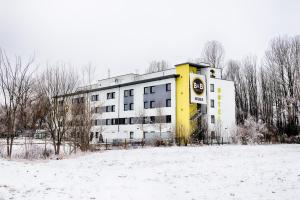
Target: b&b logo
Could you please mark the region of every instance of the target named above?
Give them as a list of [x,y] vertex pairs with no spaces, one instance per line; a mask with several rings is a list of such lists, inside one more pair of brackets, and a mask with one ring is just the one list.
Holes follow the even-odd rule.
[[198,95],[202,95],[204,91],[204,85],[203,81],[199,78],[195,78],[193,81],[193,91]]

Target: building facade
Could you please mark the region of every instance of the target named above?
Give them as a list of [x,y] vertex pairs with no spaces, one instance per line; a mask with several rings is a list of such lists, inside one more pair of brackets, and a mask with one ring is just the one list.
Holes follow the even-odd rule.
[[187,138],[205,124],[198,119],[206,118],[207,133],[212,137],[223,137],[225,141],[228,140],[228,131],[235,123],[235,99],[234,82],[223,80],[221,76],[221,69],[212,68],[205,64],[201,65],[189,63],[185,63],[174,66],[174,68],[159,72],[140,75],[136,74],[130,74],[99,80],[97,84],[79,88],[77,92],[71,95],[73,105],[84,101],[88,102],[88,108],[91,114],[91,139],[94,143],[106,140],[121,139],[134,139],[173,138],[178,137],[183,138]]

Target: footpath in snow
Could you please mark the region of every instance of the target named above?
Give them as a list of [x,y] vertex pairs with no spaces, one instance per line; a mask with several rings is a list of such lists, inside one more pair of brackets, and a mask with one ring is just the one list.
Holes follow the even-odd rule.
[[300,198],[300,145],[259,145],[253,146],[225,145],[223,146],[186,147],[152,148],[129,150],[118,150],[93,153],[75,158],[61,160],[39,161],[11,161],[0,159],[0,200],[16,199],[41,200],[78,199],[82,200],[89,199],[96,199],[107,200],[111,199],[134,200],[148,199],[163,200],[170,199],[174,200],[193,199],[251,199],[255,200],[262,199],[285,199],[294,200]]

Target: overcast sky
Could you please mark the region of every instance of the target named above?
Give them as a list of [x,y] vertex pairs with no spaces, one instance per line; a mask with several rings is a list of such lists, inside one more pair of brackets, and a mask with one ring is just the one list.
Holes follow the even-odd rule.
[[111,75],[116,75],[138,71],[140,73],[144,72],[150,61],[164,59],[173,65],[200,57],[205,42],[209,40],[218,40],[224,45],[226,53],[226,59],[232,58],[239,59],[248,54],[255,54],[260,58],[272,37],[280,35],[295,35],[300,34],[300,0],[294,0],[180,0],[151,0],[147,1],[139,0],[21,0],[0,0],[0,46],[10,53],[27,56],[35,52],[38,63],[42,66],[47,62],[63,61],[79,66],[90,62],[97,67],[96,75],[99,79],[107,76],[107,68],[111,69]]

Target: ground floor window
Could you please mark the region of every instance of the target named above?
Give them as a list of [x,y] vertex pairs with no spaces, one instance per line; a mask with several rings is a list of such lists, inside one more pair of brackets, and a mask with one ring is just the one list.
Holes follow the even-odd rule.
[[134,135],[134,132],[130,132],[130,139],[133,139]]

